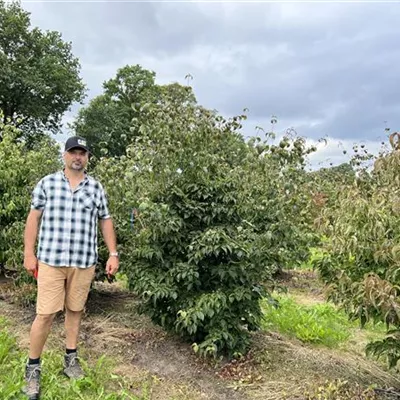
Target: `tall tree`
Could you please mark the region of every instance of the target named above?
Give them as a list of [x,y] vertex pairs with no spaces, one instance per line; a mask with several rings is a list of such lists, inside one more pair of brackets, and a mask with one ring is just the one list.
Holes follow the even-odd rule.
[[18,2],[7,2],[0,0],[0,109],[3,114],[3,123],[7,121],[20,129],[21,133],[27,138],[32,139],[39,133],[48,132],[56,133],[60,128],[62,115],[68,110],[72,103],[81,101],[84,96],[85,87],[79,75],[80,67],[78,58],[74,57],[71,50],[71,44],[63,41],[60,33],[53,31],[43,32],[37,28],[31,28],[30,13],[24,11]]
[[105,153],[109,156],[116,157],[123,155],[134,137],[138,136],[140,133],[136,127],[140,125],[136,123],[132,124],[133,120],[141,119],[144,115],[140,108],[150,104],[156,105],[165,102],[184,105],[188,103],[195,103],[195,98],[191,88],[175,83],[167,85],[156,85],[154,72],[147,70],[138,65],[121,67],[117,72],[115,77],[103,83],[104,93],[91,100],[88,106],[81,109],[73,126],[75,132],[91,141],[91,146],[94,156],[99,157]]

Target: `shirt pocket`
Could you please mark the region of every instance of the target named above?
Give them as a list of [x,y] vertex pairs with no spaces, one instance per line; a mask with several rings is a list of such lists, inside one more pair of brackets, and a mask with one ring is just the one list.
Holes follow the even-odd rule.
[[87,192],[82,192],[79,197],[79,201],[81,206],[84,210],[91,211],[98,208],[97,201],[96,203],[95,195]]

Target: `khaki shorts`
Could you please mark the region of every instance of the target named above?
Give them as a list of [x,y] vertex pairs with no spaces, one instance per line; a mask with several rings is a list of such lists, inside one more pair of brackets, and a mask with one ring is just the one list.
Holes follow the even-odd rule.
[[91,283],[93,280],[95,272],[95,266],[88,268],[64,267],[52,267],[39,261],[38,276],[37,280],[38,286],[37,304],[36,309],[37,314],[53,314],[64,309],[65,307],[72,311],[82,311],[86,303]]

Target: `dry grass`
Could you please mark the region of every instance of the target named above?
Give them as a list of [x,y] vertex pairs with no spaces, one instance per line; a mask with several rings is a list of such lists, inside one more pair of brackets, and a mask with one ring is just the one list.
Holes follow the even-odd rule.
[[311,392],[316,388],[338,380],[350,382],[354,387],[367,388],[371,383],[383,388],[392,387],[400,387],[400,379],[394,374],[383,370],[380,365],[357,355],[353,355],[342,351],[306,346],[295,340],[290,341],[276,335],[259,334],[256,340],[257,349],[256,354],[260,363],[260,369],[263,373],[263,380],[251,392],[251,398],[269,400],[286,399],[290,400],[307,399],[306,393]]

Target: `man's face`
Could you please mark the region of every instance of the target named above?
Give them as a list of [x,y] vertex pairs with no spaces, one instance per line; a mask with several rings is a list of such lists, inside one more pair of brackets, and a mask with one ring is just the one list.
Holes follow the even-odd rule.
[[79,171],[84,170],[88,162],[88,152],[78,148],[74,148],[64,153],[64,158],[65,164],[67,168],[72,170]]

